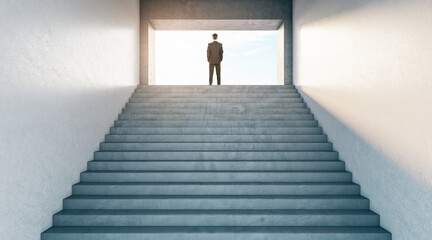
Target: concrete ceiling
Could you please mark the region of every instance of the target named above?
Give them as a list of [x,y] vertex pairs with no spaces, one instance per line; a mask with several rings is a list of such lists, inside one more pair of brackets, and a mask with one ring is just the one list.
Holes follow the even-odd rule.
[[200,20],[190,20],[156,19],[150,20],[152,25],[155,30],[278,30],[284,21],[281,20]]

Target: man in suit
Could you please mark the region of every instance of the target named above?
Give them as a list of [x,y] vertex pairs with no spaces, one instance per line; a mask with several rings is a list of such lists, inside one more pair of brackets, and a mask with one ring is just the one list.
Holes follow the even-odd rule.
[[213,42],[208,44],[207,54],[207,58],[209,63],[209,73],[210,75],[209,80],[209,84],[212,85],[213,80],[214,68],[216,68],[217,81],[218,85],[221,85],[221,78],[220,74],[221,68],[221,62],[223,58],[223,49],[222,44],[217,41],[218,36],[216,33],[212,35],[214,40]]

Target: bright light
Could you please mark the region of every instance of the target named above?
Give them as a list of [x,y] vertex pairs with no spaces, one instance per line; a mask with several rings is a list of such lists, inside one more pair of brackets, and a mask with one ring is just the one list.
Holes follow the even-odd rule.
[[[224,52],[224,58],[221,67],[221,71],[222,85],[277,85],[277,31],[156,31],[155,35],[156,65],[155,63],[156,72],[155,81],[157,85],[208,85],[209,69],[206,54],[208,43],[212,42],[212,34],[216,32],[219,36],[218,41],[223,44]],[[216,83],[216,73],[215,73],[213,82]]]

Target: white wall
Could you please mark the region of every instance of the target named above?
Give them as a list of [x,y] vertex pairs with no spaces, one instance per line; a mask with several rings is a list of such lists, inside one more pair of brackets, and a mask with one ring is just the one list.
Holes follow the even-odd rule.
[[295,0],[294,5],[294,79],[296,85],[300,87],[306,100],[339,152],[342,160],[346,161],[348,170],[354,172],[354,181],[361,184],[363,194],[371,199],[371,207],[381,215],[382,226],[391,231],[395,240],[429,240],[432,234],[432,76],[432,0]]
[[62,208],[62,199],[71,193],[71,185],[79,181],[79,172],[86,170],[86,162],[92,159],[93,153],[125,103],[138,82],[139,26],[139,0],[0,0],[0,164],[0,239],[15,240],[33,240],[40,239],[40,233],[51,226],[52,215]]

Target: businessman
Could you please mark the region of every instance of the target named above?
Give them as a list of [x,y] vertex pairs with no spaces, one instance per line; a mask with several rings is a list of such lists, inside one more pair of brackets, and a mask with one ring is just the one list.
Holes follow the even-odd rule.
[[214,68],[216,68],[217,81],[218,85],[221,85],[221,64],[223,57],[223,49],[222,44],[217,41],[218,36],[216,33],[212,35],[214,40],[213,42],[208,44],[207,54],[207,58],[209,63],[209,73],[210,75],[209,80],[209,84],[212,85],[213,80]]

